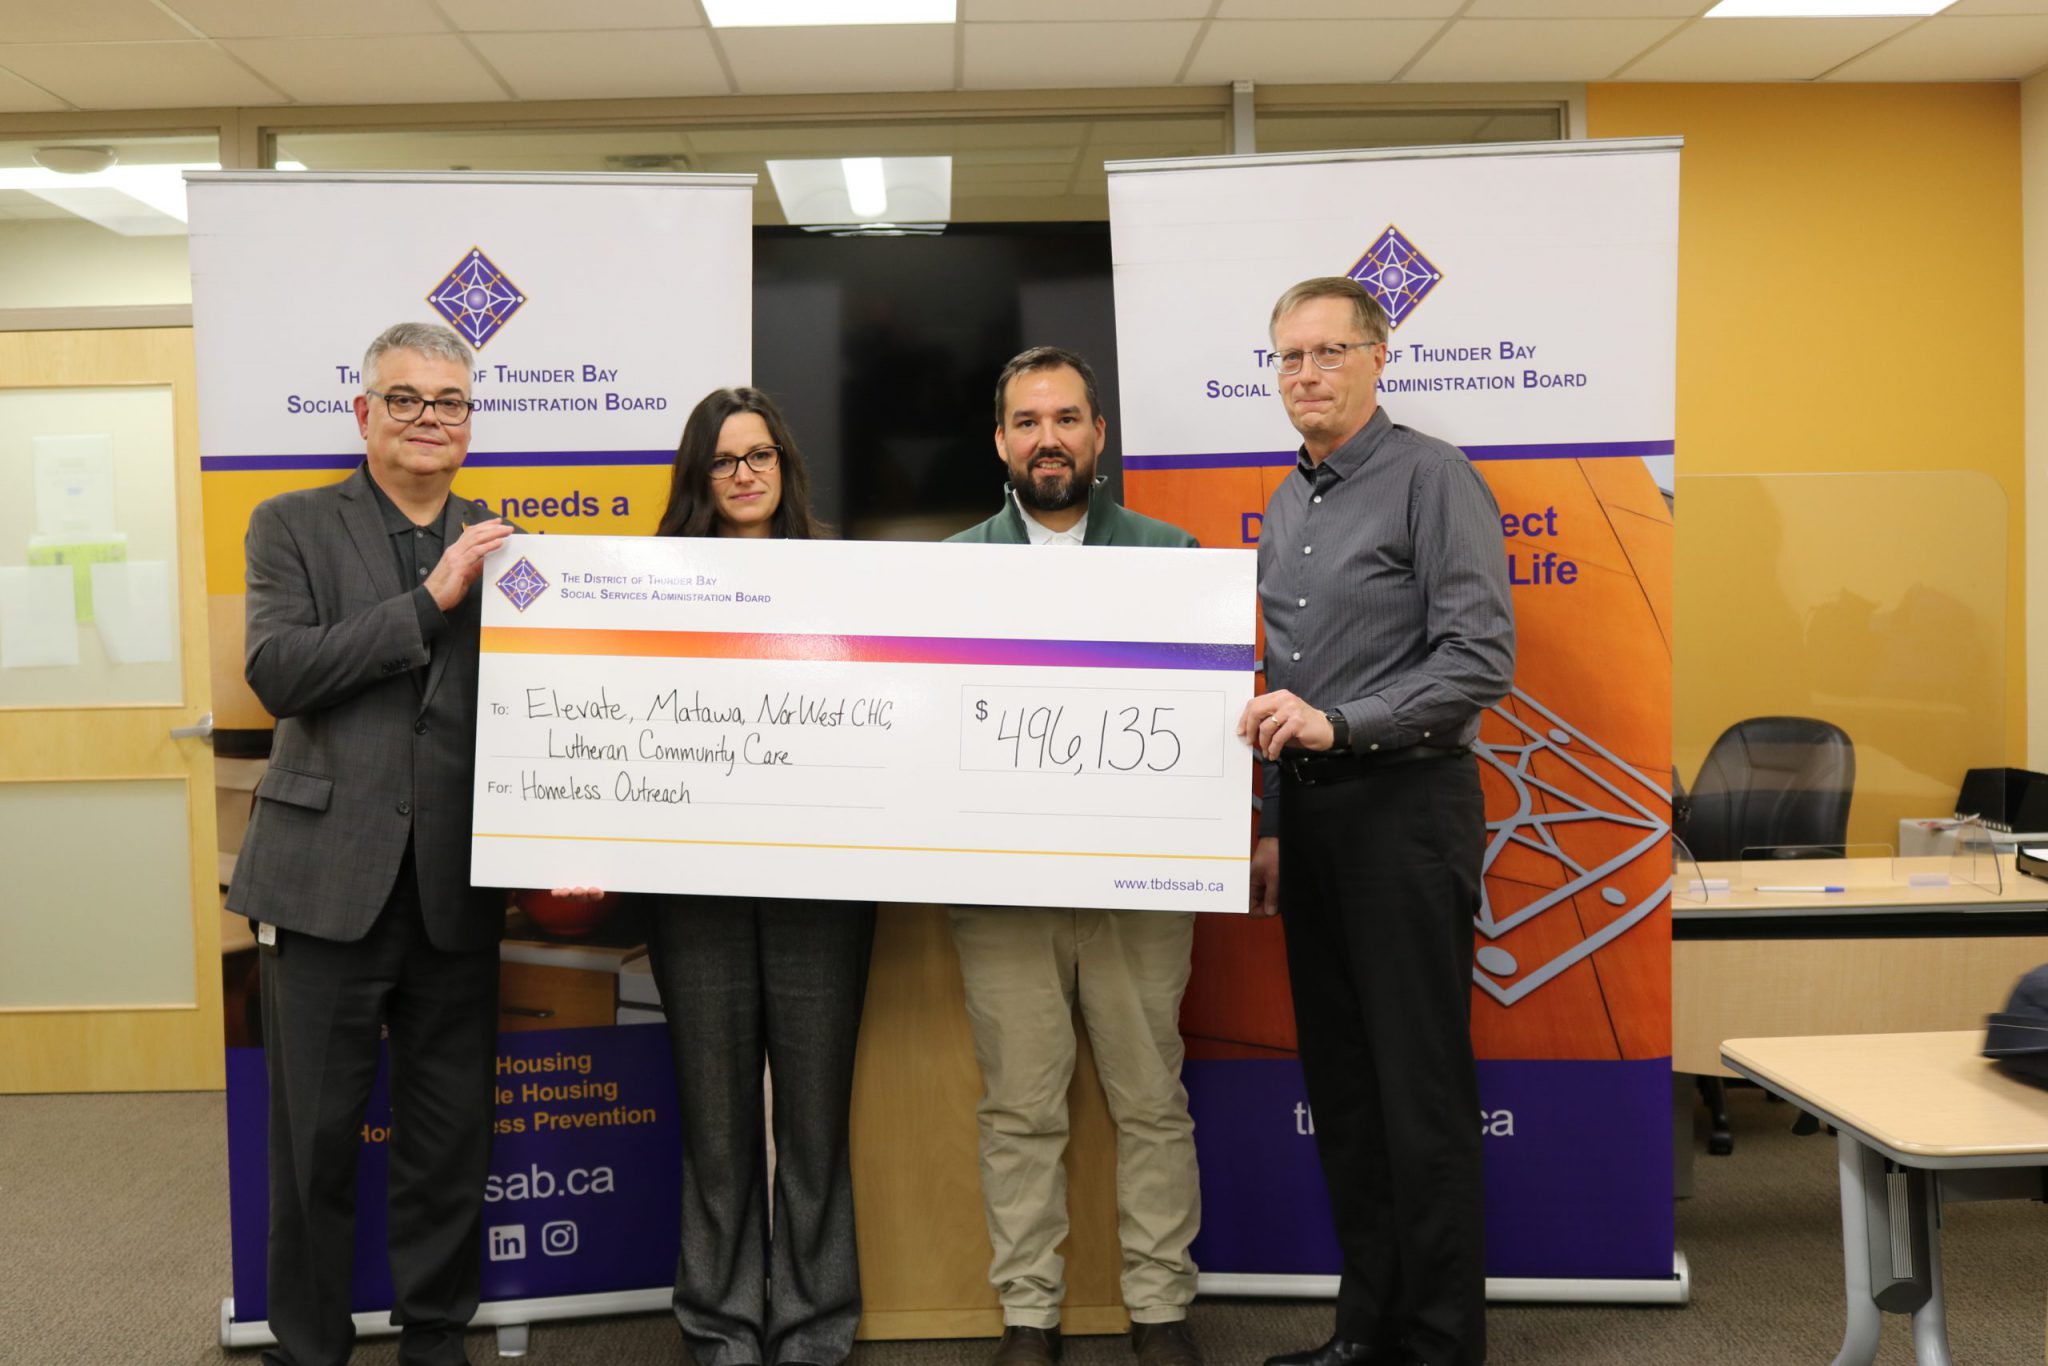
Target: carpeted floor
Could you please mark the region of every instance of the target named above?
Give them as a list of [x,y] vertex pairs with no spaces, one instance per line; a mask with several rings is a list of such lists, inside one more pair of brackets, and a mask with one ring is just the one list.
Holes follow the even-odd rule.
[[[216,1346],[218,1309],[229,1283],[223,1101],[219,1094],[0,1098],[0,1365],[21,1366],[121,1363],[125,1366],[255,1366],[256,1353],[228,1353]],[[1697,1196],[1678,1205],[1678,1245],[1691,1261],[1694,1302],[1685,1308],[1500,1307],[1490,1315],[1491,1362],[1610,1366],[1667,1363],[1707,1366],[1829,1362],[1840,1341],[1842,1289],[1833,1141],[1790,1135],[1791,1111],[1744,1090],[1731,1095],[1739,1146],[1734,1158],[1697,1160]],[[2038,1204],[2008,1202],[1950,1208],[1943,1240],[1952,1348],[1964,1366],[2031,1366],[2044,1360],[2043,1308],[2048,1299],[2048,1211]],[[1213,1366],[1236,1366],[1321,1340],[1330,1324],[1327,1304],[1222,1299],[1196,1305],[1193,1321]],[[685,1361],[678,1334],[666,1315],[535,1326],[528,1360],[539,1366],[677,1366]],[[986,1341],[860,1344],[854,1366],[971,1366],[986,1356]],[[1072,1366],[1106,1366],[1131,1360],[1121,1339],[1081,1339],[1069,1344]],[[1888,1319],[1880,1363],[1912,1361],[1905,1320]],[[395,1363],[395,1341],[365,1339],[354,1360],[365,1365]],[[473,1334],[469,1355],[481,1366],[495,1359],[492,1334]]]

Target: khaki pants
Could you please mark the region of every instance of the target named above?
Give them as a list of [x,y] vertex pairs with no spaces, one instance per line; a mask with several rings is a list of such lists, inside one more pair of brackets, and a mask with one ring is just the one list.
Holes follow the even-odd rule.
[[985,1209],[993,1251],[990,1275],[1003,1303],[1005,1324],[1056,1327],[1064,1294],[1064,1260],[1056,1249],[1069,1230],[1063,1156],[1069,1133],[1067,1095],[1077,1050],[1073,1014],[1078,1003],[1117,1133],[1117,1187],[1124,1301],[1136,1323],[1182,1320],[1195,1293],[1196,1268],[1186,1252],[1199,1227],[1200,1195],[1192,1124],[1180,1075],[1183,1052],[1177,1017],[1188,978],[1194,916],[1187,913],[958,908],[951,917],[985,1094],[978,1109]]

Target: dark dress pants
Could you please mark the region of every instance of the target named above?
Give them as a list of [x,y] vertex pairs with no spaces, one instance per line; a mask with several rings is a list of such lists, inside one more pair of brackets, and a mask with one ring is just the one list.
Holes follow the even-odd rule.
[[419,909],[416,877],[406,858],[392,897],[362,941],[338,942],[283,930],[261,956],[261,994],[269,1085],[269,1174],[268,1321],[279,1343],[262,1358],[275,1366],[341,1366],[355,1338],[350,1314],[357,1168],[365,1109],[376,1071],[380,1028],[388,1029],[393,1123],[389,1141],[388,1252],[395,1294],[392,1322],[401,1325],[399,1360],[407,1366],[451,1366],[464,1361],[463,1330],[479,1304],[481,1222],[493,1113],[498,967],[496,948],[445,953],[429,943]]
[[1386,765],[1352,781],[1308,786],[1283,778],[1279,895],[1307,1094],[1343,1258],[1336,1322],[1339,1338],[1402,1348],[1432,1366],[1466,1366],[1485,1360],[1482,1153],[1470,1028],[1471,976],[1485,830],[1476,760],[1460,755]]
[[[861,1307],[848,1133],[855,1049],[874,931],[873,904],[701,896],[650,897],[649,955],[673,1047],[683,1144],[681,1243],[674,1312],[699,1366],[838,1362],[850,1352]],[[772,1077],[775,1165],[772,1230],[769,1217],[763,1113],[763,1063]]]

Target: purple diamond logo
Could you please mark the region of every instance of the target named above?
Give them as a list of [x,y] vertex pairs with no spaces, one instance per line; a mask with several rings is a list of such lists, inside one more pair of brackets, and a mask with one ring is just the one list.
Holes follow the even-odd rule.
[[515,564],[496,580],[496,586],[513,605],[522,613],[548,589],[549,583],[526,557],[522,557]]
[[517,287],[479,248],[473,248],[427,296],[427,301],[474,347],[483,348],[527,300]]
[[1397,329],[1444,277],[1397,227],[1390,224],[1347,274],[1366,288],[1387,312],[1391,325]]

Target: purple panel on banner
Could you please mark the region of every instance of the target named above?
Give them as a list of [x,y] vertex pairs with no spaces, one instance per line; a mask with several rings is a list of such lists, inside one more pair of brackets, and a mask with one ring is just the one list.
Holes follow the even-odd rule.
[[[1638,1061],[1485,1061],[1478,1064],[1486,1163],[1487,1271],[1493,1277],[1661,1279],[1672,1274],[1673,1221],[1669,1059]],[[1203,1271],[1215,1273],[1337,1274],[1340,1266],[1298,1061],[1290,1059],[1191,1060],[1183,1067],[1203,1170],[1203,1229],[1192,1251]]]
[[1510,1277],[1663,1279],[1671,1276],[1674,1226],[1670,1060],[1661,1058],[1623,1061],[1483,1061],[1478,1065],[1482,1106],[1496,1115],[1509,1114],[1512,1136],[1490,1134],[1486,1142],[1488,1275]]
[[[503,1034],[499,1039],[497,1124],[484,1216],[482,1295],[486,1302],[667,1286],[673,1280],[679,1243],[680,1145],[667,1030],[653,1026],[626,1026]],[[267,1217],[267,1085],[261,1049],[228,1051],[228,1105],[233,1289],[238,1321],[262,1319],[267,1311],[265,1252]],[[386,1309],[393,1298],[385,1247],[389,1101],[381,1065],[364,1123],[367,1135],[359,1170],[353,1305],[358,1312]]]

